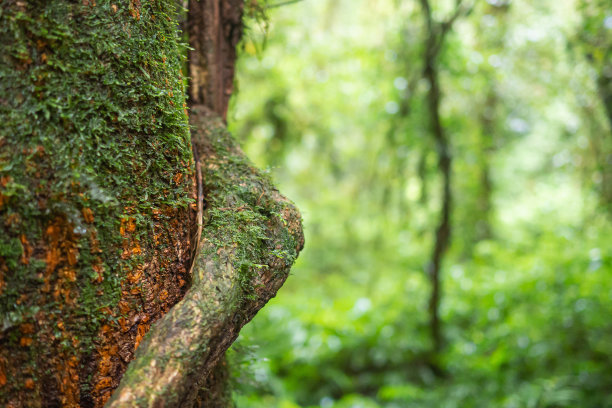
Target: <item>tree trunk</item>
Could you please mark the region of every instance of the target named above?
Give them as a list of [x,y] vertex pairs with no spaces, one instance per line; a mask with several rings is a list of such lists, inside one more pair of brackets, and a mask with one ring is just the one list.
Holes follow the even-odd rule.
[[[468,11],[462,6],[462,0],[458,0],[453,14],[445,21],[439,22],[434,19],[433,12],[429,0],[420,0],[424,18],[425,33],[423,78],[427,80],[429,87],[426,100],[429,119],[429,128],[435,145],[438,158],[438,167],[442,181],[441,204],[438,224],[436,230],[434,244],[428,268],[429,276],[432,288],[428,306],[429,316],[429,326],[432,342],[432,356],[436,359],[443,346],[444,340],[439,312],[442,290],[441,268],[444,256],[450,245],[452,224],[451,219],[453,201],[451,185],[452,167],[452,161],[451,144],[448,137],[447,131],[443,125],[440,110],[442,96],[439,78],[439,56],[447,34],[457,19]],[[435,360],[432,365],[435,371],[440,371]]]
[[479,145],[480,150],[477,155],[479,163],[479,189],[477,199],[477,206],[475,238],[471,246],[477,242],[493,238],[493,233],[491,223],[493,204],[492,202],[493,184],[491,173],[491,157],[494,152],[495,147],[494,136],[496,133],[496,123],[494,115],[499,102],[494,85],[492,85],[488,92],[484,108],[480,116],[481,128],[481,141]]
[[234,73],[236,56],[236,47],[242,35],[243,0],[190,0],[187,21],[187,30],[191,49],[189,53],[189,70],[191,82],[189,88],[189,100],[191,105],[203,105],[225,119],[226,117],[229,100],[233,90]]
[[[610,62],[603,64],[603,69],[602,67],[597,81],[598,91],[602,100],[608,120],[610,128],[612,129],[612,56],[609,57]],[[610,54],[612,54],[611,50],[606,51]]]
[[[612,140],[608,134],[609,137],[604,139],[604,150],[602,154],[601,163],[602,182],[601,183],[601,192],[602,202],[610,214],[612,214]],[[612,130],[612,48],[607,50],[608,55],[608,59],[601,69],[597,83],[599,92],[606,114],[611,132]]]
[[[239,330],[279,288],[303,243],[299,213],[248,163],[218,119],[206,106],[193,107],[191,121],[196,127],[193,138],[200,165],[196,164],[192,151],[181,67],[183,49],[178,42],[174,0],[90,1],[0,1],[0,228],[0,407],[102,407],[114,393],[110,406],[193,406],[207,397],[200,391],[219,358],[235,339]],[[224,105],[214,105],[213,111],[224,116],[229,95],[224,93]],[[218,7],[242,7],[234,1],[218,1]]]

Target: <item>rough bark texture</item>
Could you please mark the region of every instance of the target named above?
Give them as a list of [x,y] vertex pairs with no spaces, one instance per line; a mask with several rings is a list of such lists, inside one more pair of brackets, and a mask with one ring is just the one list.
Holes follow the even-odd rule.
[[0,2],[0,290],[0,406],[102,406],[116,386],[150,324],[181,299],[189,284],[188,269],[191,255],[190,230],[195,224],[195,212],[189,205],[195,201],[194,172],[186,114],[180,55],[174,18],[174,1],[5,1]]
[[199,390],[225,351],[237,337],[240,329],[276,292],[284,282],[291,266],[303,244],[303,239],[299,213],[246,159],[225,129],[221,119],[210,114],[206,108],[197,106],[192,109],[191,117],[194,128],[194,143],[202,160],[206,209],[199,253],[196,257],[192,284],[182,301],[171,309],[149,332],[108,406],[113,407],[156,406],[194,406]]
[[[0,407],[102,407],[120,381],[137,348],[142,349],[131,373],[153,361],[157,369],[184,368],[185,377],[171,379],[181,386],[172,389],[172,396],[144,396],[141,401],[171,401],[179,405],[194,401],[197,388],[202,385],[208,370],[235,338],[239,329],[281,284],[300,241],[299,216],[263,179],[259,180],[217,121],[207,119],[195,124],[211,137],[200,136],[206,177],[208,221],[193,279],[189,272],[195,250],[192,237],[196,235],[196,174],[190,139],[180,57],[184,50],[178,44],[174,0],[84,1],[55,0],[46,1],[0,0],[0,227]],[[151,388],[160,378],[153,375],[140,378],[139,384],[128,374],[121,396]],[[207,358],[203,365],[181,366],[192,350],[179,347],[187,343]],[[256,201],[242,188],[242,177],[266,192]],[[160,349],[156,348],[160,333],[179,334]],[[242,255],[237,272],[217,268]],[[285,236],[280,224],[286,215],[295,236]],[[257,232],[261,241],[235,241],[244,234]],[[151,324],[170,310],[169,314],[148,337]],[[249,211],[234,208],[237,199],[243,200]],[[235,235],[219,236],[216,231],[232,231]],[[269,248],[272,236],[281,247]],[[161,353],[175,346],[176,355]],[[176,310],[170,308],[188,294]],[[229,277],[240,279],[239,289]],[[219,283],[211,281],[221,272]],[[195,305],[211,309],[188,309]],[[182,330],[194,326],[194,333]],[[218,335],[207,339],[205,333]]]
[[200,408],[235,408],[232,392],[231,371],[226,358],[221,358],[217,363],[212,371],[206,378],[198,393],[194,406]]
[[[187,34],[190,46],[188,66],[191,78],[188,91],[190,107],[198,106],[200,111],[205,107],[225,120],[233,86],[236,55],[236,47],[242,35],[242,17],[244,5],[243,0],[187,0],[188,8],[184,30]],[[232,407],[230,384],[226,359],[222,358],[208,376],[198,398],[198,405],[210,407]],[[194,155],[198,154],[194,146]]]
[[242,33],[242,26],[243,0],[190,0],[189,5],[187,28],[191,49],[189,53],[189,73],[191,80],[189,92],[190,105],[204,105],[225,119],[229,100],[233,91],[234,71],[236,56],[236,46],[240,40]]

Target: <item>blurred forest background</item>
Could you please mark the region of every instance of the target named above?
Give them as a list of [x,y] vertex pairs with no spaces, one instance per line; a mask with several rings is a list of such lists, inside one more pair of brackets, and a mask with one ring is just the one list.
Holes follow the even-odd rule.
[[607,0],[448,0],[351,0],[249,1],[247,37],[242,44],[237,84],[228,121],[250,158],[269,171],[281,190],[303,210],[307,245],[280,294],[246,327],[233,350],[232,361],[237,380],[235,396],[238,407],[321,407],[326,408],[415,407],[612,407],[612,44],[612,4]]

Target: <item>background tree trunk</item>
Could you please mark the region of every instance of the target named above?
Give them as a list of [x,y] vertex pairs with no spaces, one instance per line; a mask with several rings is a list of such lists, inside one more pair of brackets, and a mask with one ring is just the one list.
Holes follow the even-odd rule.
[[243,0],[191,0],[189,4],[187,23],[187,31],[191,48],[189,52],[189,73],[190,77],[189,94],[189,105],[203,105],[225,119],[229,102],[233,89],[236,54],[236,47],[240,40],[242,33]]
[[[196,360],[204,349],[207,357],[166,395],[154,386],[163,379],[154,375],[132,379],[122,389],[136,392],[140,399],[125,402],[129,392],[119,395],[112,404],[130,406],[167,402],[164,406],[187,406],[195,404],[198,389],[240,329],[281,285],[303,242],[298,212],[244,160],[219,121],[204,113],[198,116],[207,130],[200,131],[201,163],[208,178],[205,184],[206,223],[202,237],[198,237],[196,167],[191,147],[181,65],[182,47],[178,44],[174,0],[91,1],[0,1],[0,161],[0,405],[36,407],[71,406],[100,407],[108,401],[138,349],[138,358],[129,366],[146,367],[148,362],[164,373],[184,361]],[[169,355],[154,347],[164,334],[167,347],[176,346]],[[259,187],[256,199],[250,199],[244,177]],[[192,343],[183,342],[186,326],[200,334]],[[179,314],[196,302],[202,315]],[[218,286],[225,289],[220,293],[201,290]],[[234,6],[233,2],[219,1],[217,7]],[[192,276],[190,271],[193,258],[198,260]],[[202,242],[202,253],[196,254],[197,241]],[[155,388],[157,401],[147,394]],[[206,138],[215,135],[214,143]]]
[[[429,87],[427,94],[427,106],[429,118],[429,128],[433,140],[435,144],[442,187],[440,213],[431,256],[428,267],[428,273],[432,288],[428,306],[429,316],[429,326],[432,342],[432,354],[434,361],[442,350],[444,343],[444,338],[440,316],[440,306],[442,294],[442,281],[441,272],[443,259],[450,245],[451,241],[453,203],[452,186],[452,146],[446,129],[443,124],[440,111],[441,107],[442,93],[440,88],[439,67],[439,58],[446,36],[453,26],[456,20],[469,10],[463,6],[463,0],[456,0],[455,10],[447,20],[440,22],[435,20],[433,11],[429,0],[420,0],[425,24],[425,45],[423,59],[423,78],[427,80]],[[435,360],[433,364],[435,370],[440,371]]]

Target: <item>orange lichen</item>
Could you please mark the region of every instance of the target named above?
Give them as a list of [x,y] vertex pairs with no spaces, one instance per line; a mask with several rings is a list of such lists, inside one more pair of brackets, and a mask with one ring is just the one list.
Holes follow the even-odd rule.
[[113,314],[112,309],[111,309],[108,307],[104,307],[99,309],[100,313],[110,316],[114,315]]
[[6,360],[4,357],[0,357],[0,387],[4,386],[7,382],[6,371]]
[[109,373],[112,367],[111,360],[111,356],[107,355],[103,355],[100,360],[98,364],[98,371],[100,375],[105,376]]
[[129,312],[131,308],[129,303],[123,300],[121,301],[120,301],[118,305],[119,309],[122,314],[127,315]]
[[124,317],[120,317],[118,320],[118,322],[120,326],[121,331],[125,333],[126,332],[130,329],[130,327],[126,318]]
[[177,184],[181,184],[183,178],[183,174],[182,173],[178,173],[174,175],[173,181]]
[[24,347],[28,347],[32,344],[33,340],[32,338],[28,337],[22,337],[20,340],[20,346]]
[[136,350],[140,344],[145,335],[149,329],[150,325],[148,324],[139,324],[137,329],[137,333],[134,346],[134,350]]
[[142,249],[138,241],[134,240],[131,247],[130,246],[129,247],[127,242],[124,243],[124,250],[122,254],[122,259],[127,259],[131,257],[131,256],[138,255],[142,254]]
[[161,235],[162,237],[162,233],[158,233],[160,234],[154,234],[153,238],[156,245],[159,244],[160,240]]
[[131,250],[133,256],[134,255],[140,255],[142,252],[142,250],[138,241],[136,241],[135,240],[134,245]]
[[73,355],[69,357],[68,355],[63,354],[60,356],[61,360],[56,367],[59,383],[60,399],[62,403],[62,406],[69,407],[79,407],[79,386],[78,363],[77,357]]
[[45,233],[48,242],[48,246],[47,250],[45,254],[46,270],[46,274],[48,275],[54,271],[56,267],[62,260],[61,247],[60,249],[61,220],[58,218],[50,225],[46,228]]
[[101,253],[102,251],[100,247],[100,243],[97,237],[97,231],[93,230],[92,230],[89,237],[90,241],[90,251],[92,254]]
[[46,252],[45,256],[46,268],[46,274],[48,275],[52,273],[60,262],[61,258],[61,253],[59,249],[54,247],[49,247]]
[[4,277],[6,273],[7,271],[8,273],[8,268],[4,262],[4,260],[0,259],[0,294],[2,294],[6,285],[5,279]]
[[71,242],[66,242],[64,246],[66,254],[66,257],[69,265],[72,266],[76,265],[77,263],[79,252],[78,248]]
[[103,275],[104,273],[104,268],[102,264],[101,265],[102,260],[98,257],[97,256],[92,264],[92,269],[97,273],[97,277],[95,279],[94,277],[94,282],[99,283],[101,283],[104,279]]
[[112,385],[112,378],[107,376],[106,377],[102,377],[96,384],[94,389],[99,392],[103,389],[110,388]]
[[35,330],[34,324],[30,323],[24,323],[20,325],[20,329],[23,334],[32,334],[36,331]]
[[140,0],[131,0],[129,6],[129,11],[131,16],[137,20],[141,19],[140,18]]
[[85,222],[90,223],[90,224],[94,222],[94,216],[93,212],[90,208],[86,207],[85,206],[82,210],[82,214],[85,221]]
[[0,178],[0,186],[5,187],[12,181],[12,177],[10,176],[3,176],[1,177]]
[[60,273],[59,276],[62,278],[67,280],[71,282],[75,282],[77,278],[75,269],[69,268],[63,268]]
[[26,389],[34,389],[35,385],[33,379],[29,378],[28,377],[25,381],[24,385]]
[[136,268],[131,271],[131,272],[127,274],[127,281],[132,284],[139,282],[143,274],[143,269],[141,268]]
[[105,324],[101,326],[100,331],[100,332],[102,336],[106,336],[111,333],[112,333],[112,329],[110,325],[106,324]]
[[21,234],[20,239],[23,249],[22,255],[20,259],[21,263],[25,264],[25,265],[29,264],[29,261],[33,251],[33,249],[29,242],[28,242],[27,238],[25,234]]
[[126,218],[122,218],[121,221],[120,228],[120,232],[121,236],[126,236],[126,232],[134,232],[136,229],[135,219],[132,217],[128,217]]

